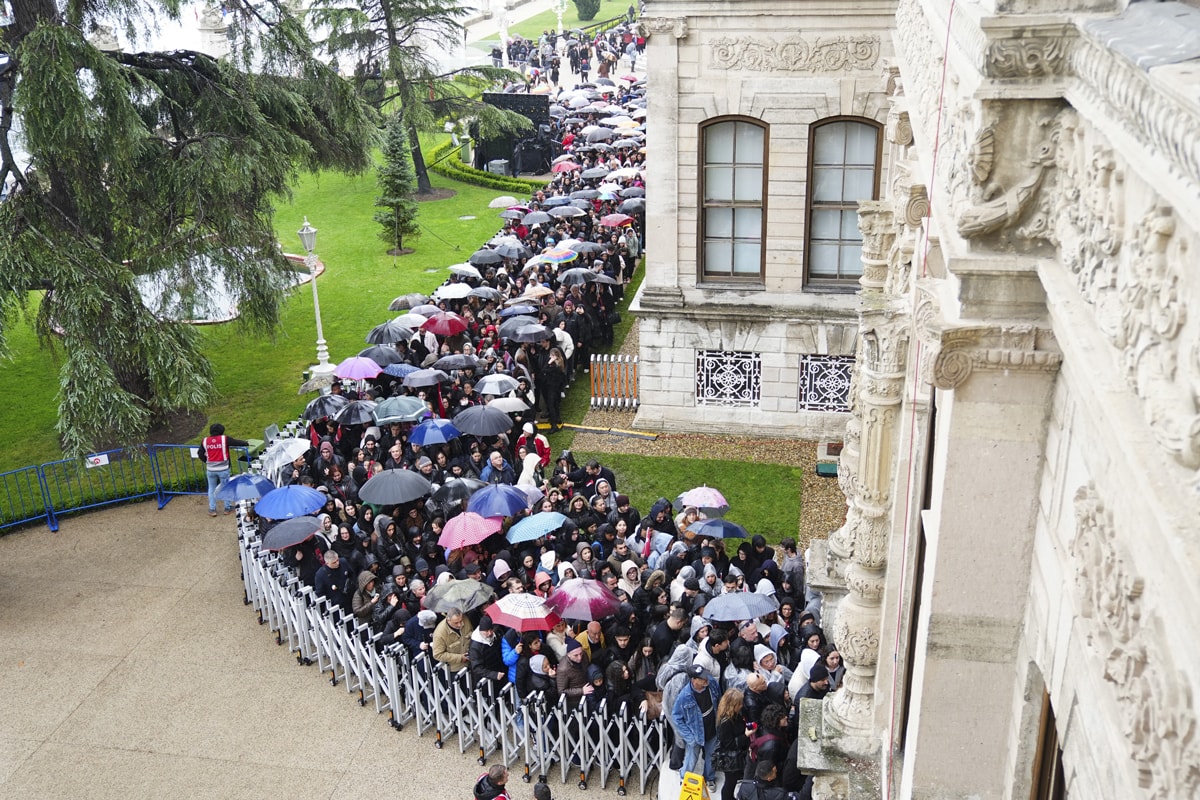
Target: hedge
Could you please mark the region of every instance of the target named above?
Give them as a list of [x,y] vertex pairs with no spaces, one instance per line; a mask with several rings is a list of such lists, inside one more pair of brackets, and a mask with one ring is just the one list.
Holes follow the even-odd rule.
[[459,159],[445,156],[458,147],[451,139],[431,150],[428,156],[429,169],[445,177],[466,183],[518,194],[530,195],[546,187],[547,182],[531,179],[522,179],[503,176],[476,169],[463,163]]

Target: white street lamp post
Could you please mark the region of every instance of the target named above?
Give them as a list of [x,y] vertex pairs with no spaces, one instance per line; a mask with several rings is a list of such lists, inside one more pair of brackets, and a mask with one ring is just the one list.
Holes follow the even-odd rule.
[[316,266],[318,260],[315,251],[317,229],[312,227],[305,216],[303,225],[298,234],[306,253],[305,260],[305,265],[309,271],[312,286],[317,338],[316,342],[318,363],[310,371],[313,376],[332,373],[336,366],[329,363],[329,355],[326,341],[324,337],[319,303]]
[[560,39],[564,35],[563,17],[566,7],[567,0],[555,0],[554,7],[557,17],[557,32]]

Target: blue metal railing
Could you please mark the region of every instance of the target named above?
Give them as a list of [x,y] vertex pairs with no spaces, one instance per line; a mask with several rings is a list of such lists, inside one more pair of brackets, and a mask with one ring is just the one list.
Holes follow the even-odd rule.
[[[58,531],[60,517],[70,513],[151,497],[156,498],[160,510],[176,495],[207,494],[206,466],[196,458],[196,445],[142,445],[89,454],[81,459],[65,459],[0,473],[0,531],[44,519],[51,531]],[[247,448],[233,448],[232,474],[247,470]]]

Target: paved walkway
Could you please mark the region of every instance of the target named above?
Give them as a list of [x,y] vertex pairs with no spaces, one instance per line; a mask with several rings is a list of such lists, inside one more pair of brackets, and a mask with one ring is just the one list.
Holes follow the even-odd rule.
[[[65,520],[58,534],[38,526],[0,538],[0,692],[5,699],[0,719],[0,797],[16,799],[261,798],[468,797],[482,769],[452,744],[440,751],[410,728],[396,733],[372,707],[363,708],[341,687],[334,689],[311,667],[301,667],[244,605],[232,517],[207,518],[204,498],[184,496],[158,512],[152,502],[120,507]],[[531,787],[516,781],[515,797],[532,797]],[[567,789],[554,783],[556,796]]]

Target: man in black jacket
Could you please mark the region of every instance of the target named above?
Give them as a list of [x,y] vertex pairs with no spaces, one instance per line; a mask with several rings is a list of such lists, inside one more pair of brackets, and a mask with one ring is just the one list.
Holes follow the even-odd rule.
[[507,671],[504,665],[499,641],[495,633],[494,624],[491,618],[485,614],[481,617],[477,627],[471,635],[468,653],[468,659],[472,681],[475,685],[485,680],[491,682],[497,690],[507,678]]

